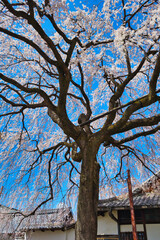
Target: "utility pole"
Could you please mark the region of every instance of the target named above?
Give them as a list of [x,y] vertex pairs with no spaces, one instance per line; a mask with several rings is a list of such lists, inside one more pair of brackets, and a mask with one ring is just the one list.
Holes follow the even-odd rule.
[[3,185],[0,190],[0,197],[1,197],[3,189]]
[[133,240],[138,240],[137,235],[136,227],[135,216],[133,202],[132,188],[130,175],[130,171],[128,168],[127,173],[128,177],[127,178],[128,188],[129,196],[130,208],[131,218],[132,230],[133,236]]

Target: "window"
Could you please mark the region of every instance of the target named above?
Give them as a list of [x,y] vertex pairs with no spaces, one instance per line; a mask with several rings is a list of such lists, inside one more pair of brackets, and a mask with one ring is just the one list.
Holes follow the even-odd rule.
[[[135,215],[136,223],[142,224],[144,220],[145,223],[160,223],[160,209],[154,208],[156,209],[152,208],[154,209],[136,209],[135,211]],[[118,215],[119,223],[122,224],[131,224],[131,219],[130,210],[120,210],[118,211]]]
[[148,223],[160,223],[160,209],[155,209],[157,208],[153,209],[145,209],[144,213],[145,217],[145,222]]
[[[121,240],[133,240],[133,237],[132,232],[125,232],[121,233]],[[144,232],[137,232],[137,234],[138,240],[145,240],[144,236]]]
[[[131,224],[131,219],[130,210],[121,210],[119,211],[118,212],[118,216],[120,224]],[[143,219],[142,211],[140,210],[135,210],[135,215],[136,223],[142,223]]]

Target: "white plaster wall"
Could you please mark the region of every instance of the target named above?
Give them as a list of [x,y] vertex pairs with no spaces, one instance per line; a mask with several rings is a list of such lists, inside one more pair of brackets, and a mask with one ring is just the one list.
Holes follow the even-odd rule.
[[66,240],[75,240],[75,229],[71,229],[67,231],[67,236]]
[[71,229],[67,231],[55,230],[57,231],[47,231],[41,232],[43,231],[28,232],[26,235],[26,240],[74,240],[75,238],[75,233],[74,229]]
[[148,240],[160,240],[160,224],[146,224],[146,228]]
[[[108,214],[109,213],[105,213],[105,214],[104,218],[103,216],[99,216],[98,219],[98,226],[97,233],[98,235],[103,234],[118,234],[118,230],[117,223],[113,220],[111,218]],[[117,211],[114,211],[112,212],[115,217],[117,218]]]
[[[132,232],[132,225],[121,225],[120,228],[121,232]],[[136,227],[137,231],[144,231],[143,225],[141,224],[136,224]]]

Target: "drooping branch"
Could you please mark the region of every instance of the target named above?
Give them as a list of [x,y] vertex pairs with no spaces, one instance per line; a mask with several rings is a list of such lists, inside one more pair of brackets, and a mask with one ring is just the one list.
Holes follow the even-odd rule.
[[54,151],[54,152],[58,149],[62,147],[65,147],[69,149],[69,153],[71,148],[71,157],[73,161],[77,162],[81,162],[82,158],[81,152],[79,151],[78,153],[77,149],[78,147],[76,143],[74,142],[71,143],[66,141],[62,141],[64,142],[59,142],[59,143],[51,147],[41,150],[39,148],[37,143],[37,145],[36,149],[32,150],[32,151],[36,152],[34,151],[38,151],[40,155],[39,156],[35,162],[34,163],[34,164],[38,161],[39,157],[43,155],[44,154],[51,152],[49,151]]
[[136,158],[142,165],[143,166],[150,172],[154,175],[156,175],[154,171],[148,166],[147,165],[144,160],[140,158],[136,152],[136,150],[128,146],[122,145],[121,145],[120,149],[128,150],[126,151],[130,154],[134,154],[132,155],[136,157]]

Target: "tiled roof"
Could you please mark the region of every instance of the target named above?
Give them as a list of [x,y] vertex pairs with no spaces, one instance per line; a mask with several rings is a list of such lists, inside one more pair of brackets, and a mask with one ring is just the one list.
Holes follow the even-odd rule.
[[[16,232],[30,230],[43,230],[50,229],[54,230],[59,229],[66,229],[70,228],[74,226],[75,222],[73,218],[72,213],[70,208],[59,208],[61,209],[44,210],[38,211],[34,214],[24,218],[21,214],[15,212],[13,213],[12,211],[8,213],[4,212],[1,212],[0,215],[1,224],[0,225],[0,233],[6,234],[10,234]],[[25,212],[25,215],[29,215],[29,212]]]
[[[153,208],[160,207],[160,171],[145,181],[142,185],[138,187],[133,190],[133,199],[134,207],[137,208]],[[109,209],[116,209],[129,208],[129,200],[128,196],[124,196],[119,198],[117,197],[111,198],[109,199],[99,200],[98,209],[100,211],[106,211]]]
[[16,227],[15,226],[14,215],[7,213],[0,213],[0,223],[1,221],[0,228],[0,233],[7,234],[13,233]]
[[19,228],[22,230],[38,230],[55,229],[66,229],[72,227],[75,223],[74,219],[73,218],[72,213],[70,208],[65,209],[61,208],[62,209],[57,209],[47,210],[37,211],[35,214],[25,218],[22,222]]
[[152,191],[156,192],[160,192],[160,171],[158,172],[154,175],[145,181],[141,186],[142,190],[146,192],[150,192]]
[[0,213],[14,213],[18,211],[17,209],[11,208],[0,204]]
[[17,222],[15,220],[15,213],[18,211],[15,209],[11,208],[1,205],[0,206],[0,233],[2,234],[6,234],[6,233],[8,234],[13,233],[17,226]]
[[[143,193],[145,194],[134,195],[133,198],[134,207],[137,208],[153,208],[160,207],[160,193]],[[125,198],[115,198],[103,200],[99,200],[98,210],[100,211],[104,211],[110,209],[116,209],[129,208],[129,198],[127,197]]]

